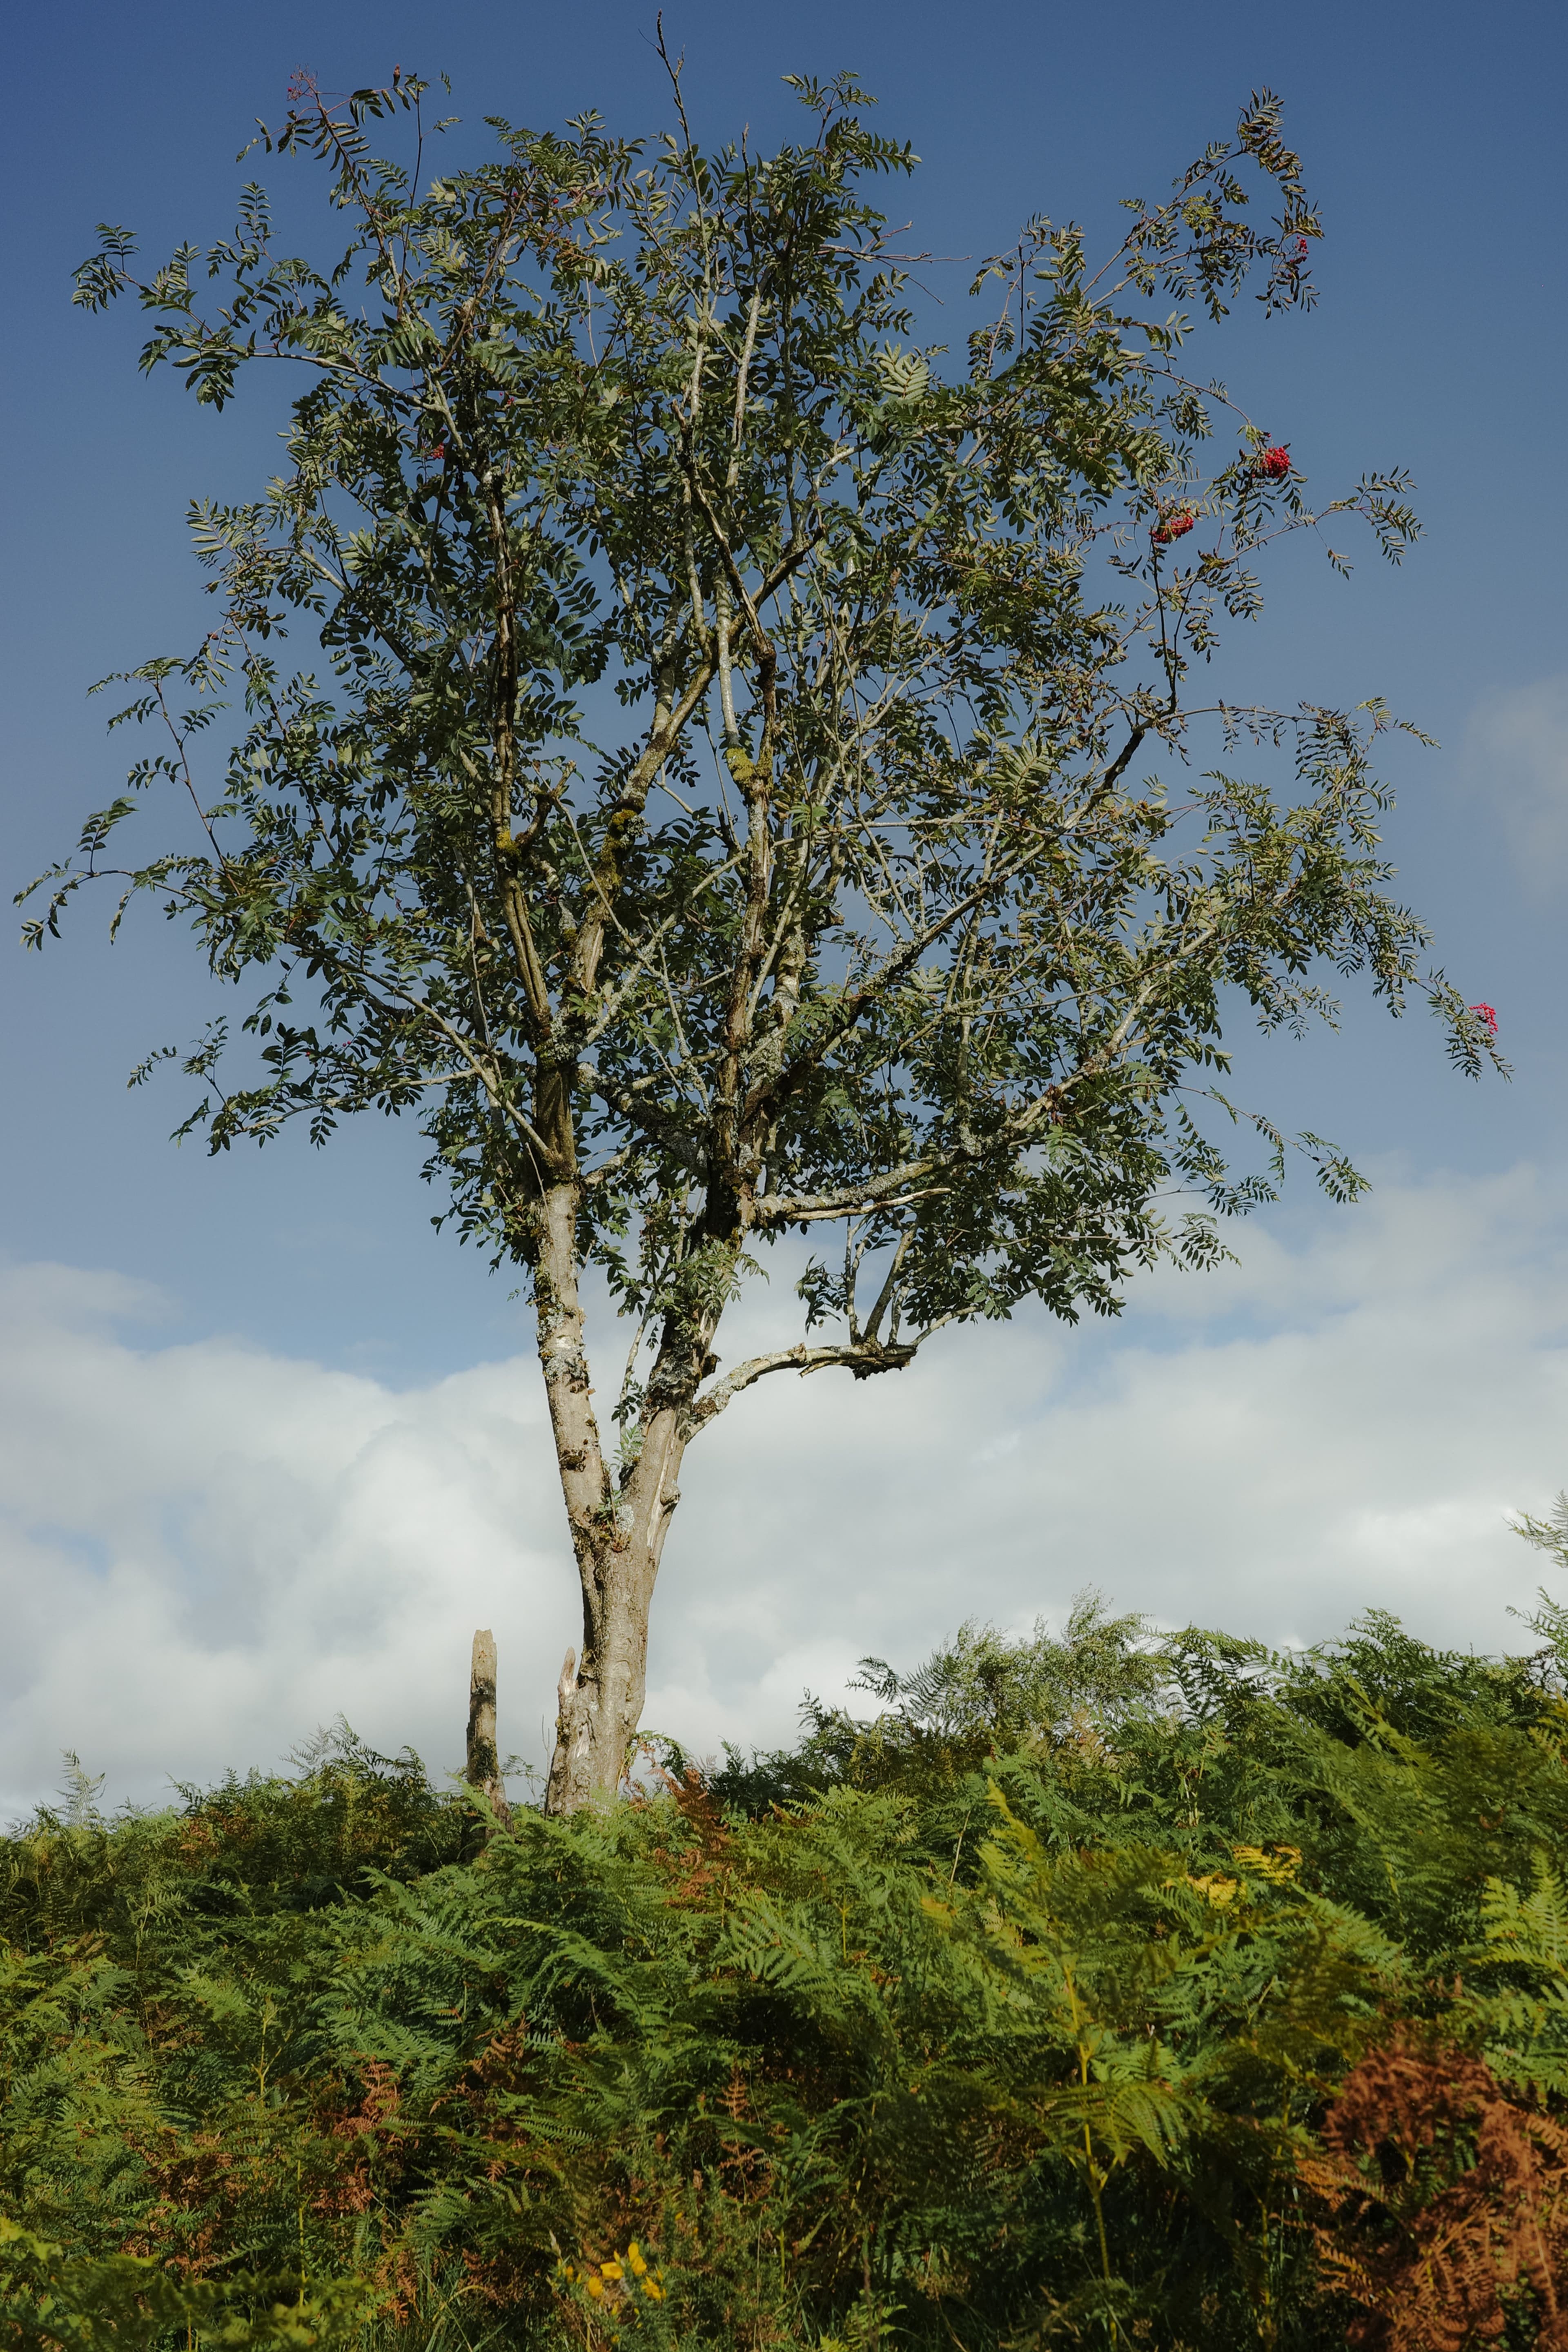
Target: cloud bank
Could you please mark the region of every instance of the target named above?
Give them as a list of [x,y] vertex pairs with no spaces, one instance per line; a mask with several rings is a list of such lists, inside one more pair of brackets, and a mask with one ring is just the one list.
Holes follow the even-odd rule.
[[[1370,1605],[1394,1610],[1428,1639],[1492,1649],[1529,1639],[1506,1611],[1529,1606],[1545,1564],[1507,1531],[1510,1507],[1540,1508],[1568,1472],[1568,1209],[1529,1167],[1499,1178],[1385,1185],[1360,1210],[1243,1229],[1243,1263],[1209,1278],[1151,1277],[1121,1325],[1075,1334],[1034,1318],[951,1337],[911,1371],[861,1385],[786,1376],[742,1399],[690,1453],[656,1610],[647,1720],[699,1749],[787,1738],[804,1685],[836,1696],[867,1651],[910,1663],[968,1615],[1021,1626],[1095,1584],[1117,1605],[1288,1642],[1323,1638]],[[14,1815],[58,1784],[59,1749],[73,1747],[115,1797],[153,1800],[175,1782],[275,1761],[339,1712],[377,1746],[414,1745],[436,1771],[459,1761],[471,1629],[492,1624],[501,1654],[502,1742],[540,1759],[562,1653],[576,1633],[575,1594],[532,1360],[525,1355],[409,1391],[217,1339],[160,1344],[157,1297],[110,1273],[28,1265],[0,1276],[0,1601],[8,1633],[0,1666],[0,1809]],[[767,1336],[788,1286],[776,1280],[727,1339],[731,1358]]]

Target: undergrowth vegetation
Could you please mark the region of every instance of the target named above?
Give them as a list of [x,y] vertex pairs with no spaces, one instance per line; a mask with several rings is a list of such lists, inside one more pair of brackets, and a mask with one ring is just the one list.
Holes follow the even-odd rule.
[[670,1747],[610,1811],[510,1821],[340,1734],[284,1777],[238,1779],[159,1812],[101,1818],[88,1780],[0,1844],[4,2121],[0,2157],[0,2346],[349,2346],[371,2352],[802,2347],[994,2352],[1045,2346],[1379,2347],[1396,2352],[1568,2343],[1568,1616],[1544,1607],[1531,1654],[1500,1661],[1435,1652],[1377,1615],[1330,1647],[1289,1658],[1198,1631],[1163,1638],[1085,1603],[1062,1634],[1014,1642],[972,1628],[912,1676],[868,1665],[867,1717],[814,1706],[794,1750],[699,1768]]

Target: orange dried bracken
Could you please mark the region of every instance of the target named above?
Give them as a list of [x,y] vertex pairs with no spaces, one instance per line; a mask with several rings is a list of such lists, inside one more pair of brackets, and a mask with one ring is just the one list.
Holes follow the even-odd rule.
[[1301,2162],[1301,2175],[1328,2212],[1314,2232],[1326,2278],[1359,2309],[1347,2330],[1347,2343],[1370,2352],[1462,2352],[1504,2336],[1514,2305],[1531,2304],[1540,2352],[1568,2352],[1568,2306],[1559,2291],[1568,2274],[1568,2132],[1542,2112],[1509,2098],[1485,2063],[1457,2050],[1421,2047],[1402,2034],[1353,2068],[1323,2126],[1323,2156]]

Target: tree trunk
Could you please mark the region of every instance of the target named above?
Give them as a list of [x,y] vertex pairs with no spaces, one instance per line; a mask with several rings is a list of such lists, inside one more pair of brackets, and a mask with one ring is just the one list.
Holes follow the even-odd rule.
[[711,1335],[710,1318],[668,1321],[639,1423],[637,1458],[616,1475],[605,1463],[592,1400],[576,1258],[577,1186],[563,1183],[547,1190],[537,1205],[535,1287],[538,1343],[560,1473],[583,1597],[582,1652],[568,1654],[560,1683],[556,1738],[544,1805],[549,1813],[563,1813],[614,1800],[626,1769],[645,1697],[648,1613],[665,1538],[679,1497],[678,1478],[690,1431],[689,1408]]
[[546,1811],[563,1813],[613,1800],[622,1781],[644,1703],[648,1612],[668,1525],[678,1500],[677,1480],[689,1431],[686,1396],[674,1397],[644,1415],[637,1461],[616,1478],[604,1459],[585,1351],[576,1253],[577,1186],[566,1182],[546,1190],[536,1209],[539,1252],[534,1272],[538,1342],[565,1505],[584,1599],[581,1655],[569,1655],[561,1681],[556,1740],[546,1795]]
[[466,1772],[468,1782],[486,1794],[502,1822],[510,1820],[499,1765],[496,1735],[497,1654],[493,1633],[483,1628],[474,1634],[471,1664]]
[[647,1426],[636,1466],[592,1539],[578,1543],[578,1564],[584,1610],[581,1660],[568,1654],[561,1683],[556,1740],[545,1810],[555,1814],[614,1800],[626,1769],[645,1700],[648,1616],[665,1536],[679,1496],[676,1483],[686,1441],[679,1427],[684,1416],[666,1408]]

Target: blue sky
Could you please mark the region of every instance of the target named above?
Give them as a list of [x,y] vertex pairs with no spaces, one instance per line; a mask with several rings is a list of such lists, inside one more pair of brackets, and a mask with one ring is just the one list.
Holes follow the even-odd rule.
[[[1222,359],[1231,386],[1322,488],[1396,462],[1414,470],[1426,536],[1397,572],[1363,550],[1348,585],[1292,547],[1232,675],[1262,699],[1350,702],[1380,692],[1443,744],[1400,757],[1392,852],[1455,980],[1500,1009],[1513,1084],[1457,1082],[1419,1015],[1394,1026],[1351,994],[1340,1037],[1241,1057],[1254,1097],[1342,1141],[1379,1181],[1369,1209],[1329,1213],[1302,1199],[1238,1235],[1245,1265],[1202,1297],[1152,1285],[1117,1328],[1073,1340],[1026,1318],[993,1349],[969,1339],[855,1420],[837,1395],[754,1417],[689,1473],[655,1640],[655,1696],[705,1737],[786,1720],[802,1679],[830,1682],[865,1647],[908,1656],[973,1608],[1018,1622],[1097,1580],[1121,1601],[1310,1638],[1371,1600],[1491,1646],[1534,1576],[1500,1515],[1568,1480],[1557,1356],[1565,1316],[1561,898],[1568,873],[1568,652],[1563,647],[1560,104],[1568,37],[1559,7],[1169,5],[708,5],[667,8],[700,132],[776,140],[793,127],[784,72],[856,69],[923,160],[906,197],[914,244],[952,257],[1000,248],[1037,209],[1110,236],[1120,195],[1155,194],[1258,84],[1277,87],[1327,225],[1311,318],[1239,321]],[[68,1703],[65,1657],[85,1618],[104,1627],[97,1758],[125,1790],[276,1753],[340,1704],[380,1738],[444,1738],[422,1663],[433,1642],[460,1651],[483,1609],[514,1625],[530,1747],[572,1606],[510,1286],[429,1229],[414,1139],[375,1123],[316,1156],[300,1140],[215,1163],[165,1140],[183,1108],[174,1083],[127,1093],[130,1066],[195,1026],[195,977],[184,942],[145,915],[111,952],[89,916],[58,950],[6,966],[0,1236],[14,1299],[0,1373],[16,1402],[0,1474],[0,1584],[26,1594],[25,1632],[0,1684],[0,1794],[30,1795],[61,1744],[93,1745]],[[121,769],[88,684],[205,625],[182,515],[191,495],[244,495],[269,468],[278,408],[248,394],[221,419],[134,366],[138,321],[71,310],[68,278],[102,217],[133,224],[148,254],[226,228],[239,181],[264,172],[285,222],[309,231],[310,173],[234,154],[302,64],[331,89],[412,69],[451,76],[454,111],[548,123],[593,106],[620,132],[658,130],[667,110],[649,7],[463,0],[437,13],[387,1],[221,11],[151,0],[138,10],[63,5],[15,25],[5,196],[7,509],[0,861],[9,890],[65,846]],[[796,1524],[799,1462],[820,1464],[816,1524]],[[451,1449],[478,1381],[487,1437]],[[198,1734],[197,1685],[226,1694]],[[382,1574],[416,1528],[419,1561]],[[987,1437],[972,1412],[997,1381]]]

